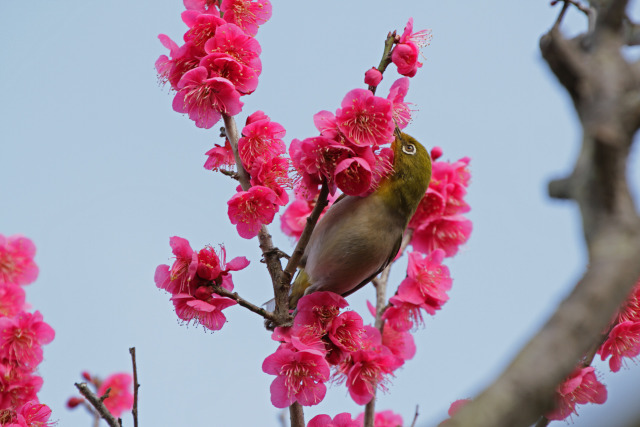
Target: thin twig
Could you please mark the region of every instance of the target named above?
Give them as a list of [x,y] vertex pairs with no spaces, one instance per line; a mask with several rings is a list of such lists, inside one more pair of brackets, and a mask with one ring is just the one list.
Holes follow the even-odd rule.
[[569,4],[573,5],[588,16],[589,16],[591,12],[589,8],[581,4],[579,1],[575,0],[555,0],[551,1],[551,6],[553,6],[561,1],[566,5],[568,6]]
[[411,427],[415,427],[417,420],[419,416],[419,405],[416,405],[416,408],[414,417],[412,422]]
[[227,170],[223,169],[219,169],[219,172],[223,174],[224,175],[228,176],[235,180],[239,180],[239,176],[237,172]]
[[134,392],[134,396],[132,412],[134,424],[134,427],[138,427],[138,390],[140,386],[138,382],[137,368],[136,359],[135,347],[130,347],[129,351],[131,355],[133,371]]
[[[395,31],[393,32],[389,32],[385,41],[384,48],[381,60],[377,68],[380,73],[383,74],[387,67],[391,62],[391,58],[390,54],[394,44],[397,42],[397,35]],[[377,87],[369,85],[368,90],[375,94]]]
[[[555,29],[559,26],[563,19],[569,7],[569,3],[568,2],[564,2],[561,10],[553,26]],[[559,1],[552,1],[551,4],[553,6]]]
[[257,306],[239,296],[237,292],[232,292],[218,285],[214,285],[213,290],[216,294],[232,299],[238,303],[241,306],[257,314],[270,321],[275,322],[276,320],[274,313]]
[[121,419],[116,419],[109,411],[104,404],[103,401],[108,395],[109,390],[102,397],[98,398],[88,387],[86,383],[75,383],[76,387],[80,392],[89,402],[97,411],[104,420],[112,427],[122,427]]

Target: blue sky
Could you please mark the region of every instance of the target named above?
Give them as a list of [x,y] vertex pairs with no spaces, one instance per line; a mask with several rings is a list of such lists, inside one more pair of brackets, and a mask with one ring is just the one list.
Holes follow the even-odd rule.
[[[219,141],[217,129],[197,130],[192,121],[172,110],[169,90],[158,85],[153,64],[165,50],[155,36],[162,32],[179,41],[186,28],[180,19],[181,0],[90,2],[86,1],[0,2],[0,56],[0,163],[0,234],[24,234],[35,241],[41,277],[27,289],[28,300],[56,330],[56,339],[47,347],[40,372],[45,381],[40,396],[63,426],[88,426],[91,420],[83,411],[69,412],[64,405],[84,369],[102,375],[131,369],[128,348],[136,346],[140,379],[140,420],[143,425],[237,426],[248,425],[279,425],[278,412],[269,402],[269,385],[273,378],[261,372],[262,360],[276,349],[257,316],[235,307],[226,311],[229,322],[216,334],[178,324],[167,294],[156,289],[152,278],[157,264],[170,263],[169,236],[188,238],[194,248],[224,243],[230,257],[246,255],[252,262],[249,268],[234,275],[237,292],[258,304],[272,298],[269,277],[259,259],[258,241],[240,239],[226,216],[226,203],[236,187],[228,178],[204,170],[205,152]],[[363,72],[378,63],[387,31],[402,28],[411,16],[417,29],[432,28],[434,41],[424,51],[427,61],[412,82],[407,99],[418,109],[407,131],[428,146],[442,146],[445,160],[471,156],[472,181],[468,196],[474,228],[470,241],[455,258],[447,261],[454,280],[449,302],[415,334],[418,354],[395,375],[388,393],[379,395],[378,408],[399,411],[409,424],[418,403],[421,423],[428,426],[442,420],[451,401],[473,396],[495,377],[568,293],[584,269],[585,257],[577,208],[573,204],[549,200],[545,192],[548,180],[569,173],[580,142],[579,126],[569,98],[539,56],[538,39],[552,25],[559,10],[542,1],[450,2],[415,0],[392,3],[374,0],[345,2],[275,2],[272,19],[259,30],[263,67],[259,89],[247,98],[238,122],[260,109],[287,128],[286,142],[316,134],[311,116],[322,109],[335,110],[348,90],[363,86]],[[607,374],[608,364],[597,362],[596,366],[609,390],[608,404],[581,408],[575,426],[599,426],[633,406],[640,381],[640,370],[633,362],[618,374]],[[362,412],[342,386],[334,385],[321,405],[306,410],[307,419],[318,413]],[[373,287],[367,287],[347,299],[354,309],[366,315],[365,299],[373,299]],[[584,17],[572,10],[564,27],[571,35],[585,28]],[[276,222],[270,228],[277,246],[288,252],[293,247]],[[639,181],[637,149],[629,165],[636,195]],[[406,258],[393,269],[392,284],[401,282]],[[380,86],[384,95],[396,76],[391,71]]]

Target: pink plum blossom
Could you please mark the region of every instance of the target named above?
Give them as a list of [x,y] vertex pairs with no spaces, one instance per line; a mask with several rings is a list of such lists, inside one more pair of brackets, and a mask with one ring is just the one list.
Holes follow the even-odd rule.
[[281,345],[276,352],[265,359],[262,366],[263,372],[276,376],[270,387],[272,404],[278,408],[284,408],[296,401],[304,406],[310,406],[318,404],[323,400],[326,393],[326,387],[325,382],[329,379],[330,369],[322,353],[312,350],[294,351]]
[[415,250],[425,253],[429,253],[437,249],[443,249],[447,257],[453,256],[458,252],[459,246],[467,241],[471,233],[473,227],[471,221],[461,216],[444,217],[440,218],[421,225],[413,231],[411,243]]
[[210,128],[221,119],[221,114],[234,115],[241,111],[243,103],[239,100],[240,95],[231,82],[225,78],[217,77],[208,78],[208,70],[204,67],[200,66],[185,73],[178,83],[178,91],[173,100],[173,109],[177,112],[188,113],[190,119],[194,120],[197,127]]
[[282,157],[274,157],[266,160],[259,156],[254,162],[250,171],[251,177],[250,185],[257,186],[264,186],[270,188],[276,193],[277,197],[276,204],[283,206],[288,205],[289,197],[285,189],[291,187],[291,180],[288,173],[290,165],[289,159]]
[[176,313],[178,317],[188,323],[195,321],[210,330],[215,331],[220,330],[224,325],[226,321],[226,317],[222,312],[224,309],[237,304],[234,300],[215,294],[209,286],[200,286],[194,293],[194,295],[184,294],[176,294],[170,299],[173,301]]
[[29,372],[14,366],[0,362],[0,410],[11,408],[17,408],[29,401],[37,400],[37,392],[41,389],[43,382],[42,378]]
[[377,68],[373,67],[372,68],[366,71],[365,74],[364,83],[372,87],[377,87],[382,80],[383,78],[382,74]]
[[408,22],[403,33],[400,37],[398,43],[393,50],[391,54],[391,61],[397,66],[399,74],[409,77],[415,76],[418,68],[423,65],[417,60],[420,53],[420,48],[428,45],[431,38],[431,34],[430,30],[423,30],[413,33],[413,18],[409,18]]
[[313,118],[315,126],[322,136],[331,139],[337,139],[340,133],[339,128],[338,130],[335,114],[328,111],[324,110],[315,114]]
[[410,360],[415,356],[416,350],[414,339],[412,334],[408,332],[398,331],[394,329],[389,325],[385,324],[382,335],[382,344],[388,348],[395,356],[402,360]]
[[206,55],[203,49],[195,46],[192,42],[188,42],[180,47],[166,35],[161,34],[157,37],[165,47],[170,50],[170,58],[163,54],[159,57],[155,64],[159,79],[163,83],[169,82],[173,90],[178,90],[178,84],[185,73],[199,66],[200,59]]
[[7,359],[9,362],[16,363],[25,368],[34,369],[43,359],[42,345],[50,343],[54,339],[55,333],[53,329],[48,324],[44,322],[40,311],[34,313],[22,312],[14,317],[4,317],[0,318],[0,353],[1,357]]
[[334,344],[342,350],[348,352],[352,352],[360,350],[363,345],[363,337],[365,333],[363,326],[363,319],[359,314],[353,311],[347,311],[334,318],[331,324],[331,327],[328,332],[328,337],[331,341]]
[[556,389],[555,402],[555,409],[544,416],[550,420],[562,420],[568,417],[573,413],[576,413],[576,405],[590,403],[603,404],[607,398],[607,391],[604,385],[597,380],[594,367],[579,367]]
[[418,61],[419,53],[419,49],[416,45],[404,43],[406,44],[398,44],[393,50],[391,56],[392,61],[397,67],[398,73],[404,76],[411,77],[415,76],[418,68],[423,65]]
[[328,415],[324,414],[318,415],[311,419],[307,425],[307,427],[360,427],[363,425],[361,420],[352,420],[350,413],[342,413],[337,415],[333,419]]
[[393,83],[389,91],[387,98],[392,104],[392,116],[395,123],[400,129],[404,129],[409,123],[411,119],[411,111],[408,104],[403,101],[408,92],[409,86],[409,79],[405,77],[397,80]]
[[186,9],[189,10],[195,10],[204,13],[210,13],[215,14],[219,16],[219,13],[217,8],[218,0],[184,0],[183,2]]
[[264,23],[270,19],[272,11],[271,3],[267,0],[221,0],[220,9],[223,13],[224,18],[227,22],[235,24],[242,29],[247,34],[251,36],[255,36],[258,30],[258,26]]
[[617,317],[619,323],[626,321],[640,322],[640,279],[632,290],[627,300],[619,312]]
[[313,206],[310,201],[301,198],[297,198],[290,204],[289,204],[284,212],[281,216],[281,230],[287,235],[297,240],[299,239],[306,225],[306,219],[311,213],[313,209]]
[[611,371],[618,372],[622,365],[622,360],[624,357],[631,358],[637,357],[640,353],[640,321],[636,322],[630,321],[625,321],[617,324],[610,332],[607,339],[602,345],[598,351],[603,361],[610,357],[609,364]]
[[422,325],[424,323],[421,312],[425,307],[424,303],[418,304],[409,301],[405,301],[401,295],[395,295],[389,299],[390,306],[385,311],[382,317],[388,324],[389,326],[397,331],[406,332],[416,326]]
[[202,58],[199,64],[207,69],[210,77],[219,77],[224,78],[230,81],[239,93],[243,94],[250,94],[257,88],[258,82],[258,77],[256,72],[251,68],[241,64],[232,57],[226,53],[214,52]]
[[439,310],[448,299],[447,291],[451,288],[452,282],[448,268],[442,264],[445,254],[442,249],[437,249],[424,257],[418,252],[413,252],[409,254],[409,259],[407,271],[407,276],[401,283],[398,289],[398,295],[405,301],[418,305],[422,305],[429,314],[434,315],[436,310]]
[[205,43],[205,51],[209,54],[216,52],[226,53],[232,57],[241,64],[253,68],[258,76],[261,73],[262,67],[259,56],[261,52],[261,47],[257,40],[250,36],[244,33],[242,29],[234,24],[228,23],[218,27],[214,36]]
[[356,404],[363,405],[369,402],[374,396],[375,389],[381,386],[384,390],[385,384],[386,376],[390,374],[402,364],[391,352],[389,349],[382,345],[380,332],[376,328],[369,326],[365,326],[367,338],[367,343],[363,349],[352,353],[349,361],[343,364],[341,371],[348,376],[346,382],[350,395]]
[[18,285],[10,283],[0,283],[0,317],[13,317],[25,309],[25,293],[22,287]]
[[345,194],[357,196],[362,195],[369,190],[372,180],[372,169],[369,163],[361,157],[352,157],[341,161],[336,167],[335,172],[335,180],[337,187],[341,189]]
[[[386,410],[384,411],[376,412],[374,418],[374,427],[399,427],[403,426],[403,419],[401,415],[397,414],[390,410]],[[365,414],[363,411],[356,419],[360,426],[364,425]]]
[[185,24],[190,28],[184,35],[184,41],[193,43],[198,49],[203,49],[206,42],[215,35],[217,28],[222,25],[226,24],[226,21],[214,14],[202,13],[192,10],[188,10],[183,12],[181,16]]
[[35,255],[36,250],[35,246],[31,240],[20,235],[15,235],[6,237],[0,233],[0,284],[7,283],[18,285],[26,285],[32,283],[37,278],[39,270],[33,259]]
[[176,259],[170,269],[168,265],[161,265],[157,267],[155,277],[156,286],[178,297],[173,299],[175,307],[180,310],[179,317],[188,322],[193,319],[206,325],[224,325],[224,319],[220,320],[219,311],[228,306],[211,295],[211,284],[217,285],[230,291],[234,289],[230,271],[238,271],[246,267],[250,262],[244,257],[236,257],[227,263],[225,247],[221,245],[218,253],[209,245],[197,252],[193,251],[186,239],[175,236],[170,239],[170,244]]
[[268,187],[260,186],[255,186],[246,191],[242,191],[235,194],[228,202],[228,215],[232,224],[236,225],[238,233],[241,237],[248,239],[255,237],[259,232],[262,225],[271,223],[278,209],[277,202],[278,198],[275,192]]
[[104,404],[114,417],[119,417],[123,412],[131,409],[133,405],[132,384],[132,376],[127,373],[117,373],[109,376],[103,381],[97,391],[97,396],[103,396],[109,388],[109,396],[104,400]]
[[282,138],[285,137],[286,131],[283,126],[278,123],[271,121],[268,117],[264,119],[251,121],[242,130],[242,136],[238,142],[238,151],[244,165],[247,170],[251,170],[256,159],[261,158],[265,161],[278,156],[286,152],[286,146]]
[[352,89],[345,97],[342,102],[341,107],[336,113],[337,126],[350,142],[358,146],[373,146],[386,144],[393,140],[393,133],[395,126],[392,119],[391,103],[386,99],[375,96],[370,91],[363,89]]
[[170,237],[170,244],[172,251],[176,258],[171,268],[167,265],[161,265],[157,267],[154,279],[157,287],[163,289],[172,294],[183,293],[196,288],[190,283],[194,280],[197,269],[198,258],[197,253],[193,251],[187,240],[177,236]]
[[37,399],[27,402],[17,409],[14,422],[10,424],[2,424],[3,426],[12,427],[46,427],[53,426],[57,423],[49,421],[52,411],[47,405],[38,403]]
[[208,158],[204,165],[204,169],[216,171],[223,169],[231,169],[235,164],[235,158],[229,140],[226,138],[224,147],[217,144],[211,149],[204,154],[208,156]]

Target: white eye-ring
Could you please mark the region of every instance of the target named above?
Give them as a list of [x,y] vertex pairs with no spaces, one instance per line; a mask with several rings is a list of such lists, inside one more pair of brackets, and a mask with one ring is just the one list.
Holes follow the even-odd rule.
[[411,155],[415,155],[416,151],[416,147],[412,144],[407,144],[402,146],[402,151],[407,154]]

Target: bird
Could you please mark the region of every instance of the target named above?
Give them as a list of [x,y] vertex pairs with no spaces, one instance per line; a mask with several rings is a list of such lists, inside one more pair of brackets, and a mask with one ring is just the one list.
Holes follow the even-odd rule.
[[313,230],[300,262],[298,273],[290,289],[289,310],[295,310],[299,299],[305,295],[319,291],[330,291],[346,297],[370,282],[394,260],[400,248],[405,229],[427,190],[431,176],[431,158],[426,148],[414,138],[397,130],[391,146],[394,154],[393,171],[381,181],[375,191],[364,197],[344,195],[337,199],[318,222]]

